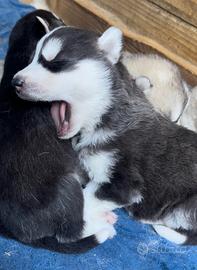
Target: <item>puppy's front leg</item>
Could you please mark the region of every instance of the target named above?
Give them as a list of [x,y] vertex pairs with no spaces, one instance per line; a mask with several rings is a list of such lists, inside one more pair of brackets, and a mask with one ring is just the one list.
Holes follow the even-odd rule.
[[97,198],[95,193],[98,189],[99,187],[98,183],[92,182],[91,180],[83,191],[84,197],[84,219],[85,223],[84,232],[84,236],[88,236],[94,234],[103,229],[105,229],[109,231],[110,237],[108,238],[112,238],[116,233],[116,232],[113,226],[116,222],[117,220],[117,216],[111,211],[122,206],[118,205],[114,202],[105,200],[101,200]]

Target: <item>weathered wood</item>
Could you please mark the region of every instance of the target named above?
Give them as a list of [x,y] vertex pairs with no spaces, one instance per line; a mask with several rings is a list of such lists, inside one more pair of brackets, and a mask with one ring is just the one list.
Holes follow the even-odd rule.
[[180,18],[194,26],[197,27],[197,0],[154,0],[147,0],[149,1],[164,9],[175,16]]
[[[84,8],[80,5],[78,5],[75,1],[71,0],[60,0],[56,1],[52,0],[47,0],[48,4],[57,15],[64,19],[66,24],[91,30],[99,32],[103,32],[109,25],[108,23],[93,13]],[[126,49],[133,53],[141,52],[144,53],[156,53],[165,56],[161,52],[151,47],[132,39],[128,37],[125,37],[125,49]],[[182,68],[181,69],[184,78],[192,85],[197,85],[197,77],[192,75],[190,72]]]
[[145,0],[123,0],[119,1],[113,0],[73,0],[77,3],[90,12],[98,16],[111,25],[115,25],[124,31],[125,36],[146,44],[161,52],[169,58],[197,75],[197,28],[194,27],[158,7],[154,4]]

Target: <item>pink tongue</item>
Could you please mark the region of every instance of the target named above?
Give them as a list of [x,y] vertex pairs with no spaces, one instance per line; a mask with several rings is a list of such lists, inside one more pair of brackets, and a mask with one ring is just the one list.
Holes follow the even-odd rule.
[[59,113],[60,115],[60,121],[62,124],[65,120],[65,115],[67,107],[67,104],[65,102],[61,102],[60,105]]
[[51,107],[51,114],[56,126],[57,130],[59,136],[63,136],[67,133],[69,126],[69,124],[67,120],[65,120],[67,107],[67,103],[65,102],[54,102]]
[[56,126],[56,128],[58,128],[60,124],[59,110],[60,104],[58,102],[54,102],[53,104],[52,102],[51,110],[51,114],[53,119]]

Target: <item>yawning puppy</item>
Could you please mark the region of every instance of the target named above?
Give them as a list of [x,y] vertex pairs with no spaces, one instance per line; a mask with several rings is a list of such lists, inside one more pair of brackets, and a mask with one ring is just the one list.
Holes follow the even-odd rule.
[[[73,146],[91,180],[84,190],[84,195],[89,202],[84,211],[84,216],[88,219],[92,216],[92,226],[89,231],[94,234],[94,224],[102,213],[119,207],[128,206],[134,218],[154,225],[155,230],[164,237],[179,244],[188,242],[196,243],[197,235],[197,135],[193,132],[176,125],[156,112],[141,92],[135,86],[131,84],[130,77],[123,65],[119,62],[122,48],[122,34],[119,29],[112,27],[99,36],[95,33],[71,27],[61,27],[46,34],[39,42],[32,63],[16,74],[13,80],[19,96],[26,100],[54,101],[61,102],[61,122],[57,132],[61,138],[72,138]],[[114,219],[111,215],[110,222]],[[15,83],[20,80],[20,84]]]
[[[103,216],[97,228],[96,235],[79,240],[83,237],[89,236],[88,220],[84,220],[84,201],[81,186],[83,179],[83,173],[80,168],[78,159],[71,146],[70,141],[61,141],[57,138],[54,124],[51,117],[49,104],[44,105],[25,102],[18,98],[11,83],[14,74],[27,65],[33,57],[36,45],[47,29],[53,29],[64,24],[48,11],[39,10],[29,14],[17,22],[11,34],[8,53],[5,60],[5,67],[0,89],[0,142],[1,146],[0,157],[0,233],[5,235],[6,231],[9,236],[28,244],[61,252],[84,252],[113,236],[114,232],[108,221],[110,215]],[[52,107],[52,115],[60,114],[58,119],[62,119],[64,112],[64,108],[58,109],[55,103]],[[49,85],[48,78],[43,85]],[[15,84],[20,85],[22,81],[18,80]]]

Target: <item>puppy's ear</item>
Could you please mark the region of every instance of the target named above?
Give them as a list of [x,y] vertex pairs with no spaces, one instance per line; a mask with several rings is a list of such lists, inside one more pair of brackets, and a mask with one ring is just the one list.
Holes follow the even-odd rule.
[[153,87],[149,78],[145,76],[140,76],[135,79],[135,83],[138,88],[143,91],[150,89],[152,87]]
[[115,27],[110,27],[104,32],[98,40],[98,45],[101,50],[105,52],[106,56],[108,59],[112,64],[116,64],[118,62],[121,55],[121,52],[123,44],[122,40],[123,38],[122,31]]
[[42,25],[43,25],[46,32],[47,33],[50,31],[48,22],[42,18],[38,16],[36,16],[36,17]]

